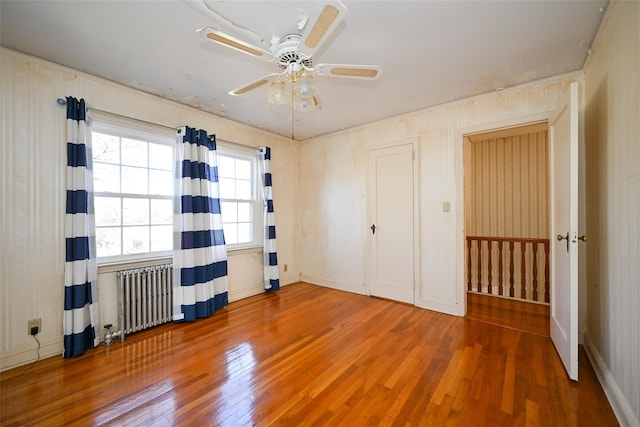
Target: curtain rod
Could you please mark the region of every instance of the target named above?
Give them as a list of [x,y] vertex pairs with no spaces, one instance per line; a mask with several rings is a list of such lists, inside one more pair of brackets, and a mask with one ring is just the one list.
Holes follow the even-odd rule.
[[[139,119],[133,118],[119,114],[103,110],[88,106],[92,110],[105,114],[114,116],[125,119],[132,120],[151,125],[158,126],[176,131],[181,127],[172,127],[160,124]],[[247,145],[241,144],[223,139],[219,139],[221,143],[230,145],[235,146],[239,148],[250,149],[255,149],[258,147]],[[66,105],[67,102],[66,99],[61,98],[57,98],[56,102],[60,105]]]
[[[175,131],[180,128],[165,125],[148,121],[130,117],[108,111],[95,108],[89,105],[88,104],[88,108],[94,111],[113,116],[130,120],[132,120],[151,125],[161,127]],[[56,102],[60,105],[66,105],[67,102],[66,99],[61,98],[57,98]]]

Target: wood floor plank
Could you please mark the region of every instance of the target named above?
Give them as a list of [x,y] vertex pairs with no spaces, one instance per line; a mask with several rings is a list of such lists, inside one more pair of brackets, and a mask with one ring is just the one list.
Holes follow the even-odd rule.
[[549,305],[535,303],[471,292],[467,292],[467,318],[509,328],[540,335],[546,336],[550,336],[549,311]]
[[73,359],[49,358],[33,365],[0,373],[0,425],[71,426],[75,425],[178,426],[206,425],[229,426],[349,426],[372,425],[397,426],[453,425],[618,425],[584,352],[580,351],[579,382],[569,380],[548,336],[493,325],[487,322],[451,316],[393,302],[302,283],[287,286],[276,293],[260,295],[233,303],[213,316],[196,322],[169,324],[128,336],[125,342],[90,350],[87,354]]

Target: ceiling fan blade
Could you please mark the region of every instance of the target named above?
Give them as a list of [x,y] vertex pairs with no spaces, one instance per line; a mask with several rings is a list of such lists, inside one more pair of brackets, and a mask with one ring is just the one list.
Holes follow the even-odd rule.
[[246,93],[263,86],[271,83],[280,74],[274,73],[262,77],[244,85],[233,90],[227,93],[233,96],[238,96],[246,94]]
[[270,62],[274,60],[273,54],[263,49],[229,35],[210,27],[206,27],[199,31],[201,31],[207,39],[222,45],[236,50],[257,58],[263,59]]
[[382,67],[378,65],[364,65],[342,64],[317,64],[314,68],[318,75],[328,77],[333,77],[350,78],[372,80],[378,80],[382,74]]
[[298,48],[301,53],[306,56],[311,56],[315,53],[334,30],[337,25],[342,21],[346,12],[346,8],[339,0],[324,5],[320,13],[313,23],[306,26],[302,36],[302,40]]

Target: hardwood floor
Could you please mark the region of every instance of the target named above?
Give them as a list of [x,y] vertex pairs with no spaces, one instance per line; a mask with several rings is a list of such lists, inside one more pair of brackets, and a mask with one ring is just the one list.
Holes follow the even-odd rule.
[[29,367],[20,367],[0,374],[1,425],[81,425],[292,426],[310,425],[325,426],[395,425],[410,426],[510,426],[618,425],[584,352],[580,353],[579,382],[570,382],[548,337],[424,310],[405,305],[302,283],[285,287],[277,293],[257,296],[236,302],[210,318],[187,324],[170,324],[129,336],[125,342],[101,347],[75,359],[49,358]]
[[522,331],[550,337],[550,314],[548,305],[538,304],[491,296],[468,292],[467,295],[467,318],[509,328],[517,329]]

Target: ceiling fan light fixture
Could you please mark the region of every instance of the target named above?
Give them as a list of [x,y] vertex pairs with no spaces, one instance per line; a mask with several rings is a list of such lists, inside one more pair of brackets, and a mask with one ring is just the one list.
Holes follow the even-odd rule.
[[294,94],[300,97],[305,98],[312,97],[318,94],[318,89],[315,85],[313,81],[313,75],[306,71],[302,71],[295,81],[293,89],[294,89]]
[[294,96],[294,107],[297,111],[304,112],[311,111],[316,108],[316,104],[313,96],[306,97]]
[[288,104],[291,100],[291,93],[289,85],[279,80],[275,80],[270,86],[268,90],[267,98],[269,103],[276,105],[284,105]]

